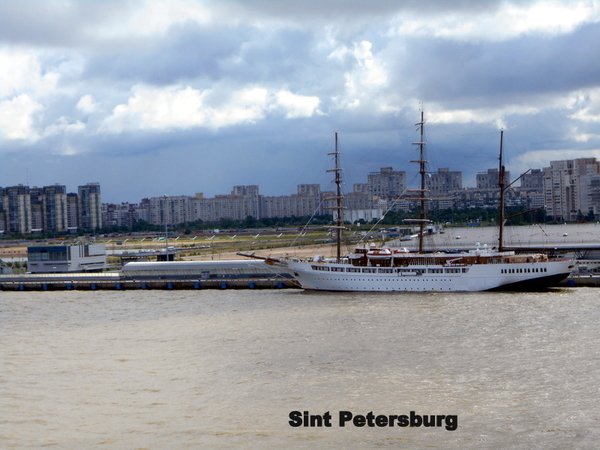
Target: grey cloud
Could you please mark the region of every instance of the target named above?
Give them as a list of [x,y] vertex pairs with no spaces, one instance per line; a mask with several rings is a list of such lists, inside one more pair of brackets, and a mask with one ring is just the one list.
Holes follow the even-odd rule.
[[225,75],[220,67],[220,60],[229,58],[238,52],[246,33],[242,28],[233,29],[227,28],[204,28],[191,22],[170,29],[166,36],[134,40],[120,44],[107,45],[90,54],[84,74],[85,78],[104,78],[119,81],[127,80],[133,84],[143,82],[152,84],[163,85],[194,79],[213,81]]
[[[449,12],[458,12],[474,14],[497,9],[504,2],[497,0],[375,0],[368,1],[362,0],[317,0],[291,1],[253,0],[241,0],[239,1],[213,2],[216,7],[224,4],[225,9],[235,4],[235,8],[244,10],[251,16],[276,17],[286,19],[310,20],[318,25],[323,19],[329,22],[339,20],[341,25],[349,20],[361,21],[384,17],[403,12],[414,12],[426,15],[437,14],[445,14]],[[531,0],[523,0],[516,2],[509,2],[521,5],[534,2]]]
[[255,35],[243,44],[235,61],[228,61],[223,64],[232,74],[256,82],[260,81],[275,82],[287,81],[291,83],[301,80],[302,84],[306,82],[304,76],[311,72],[307,69],[314,64],[315,55],[310,54],[314,48],[314,35],[305,32],[290,30],[280,30]]
[[328,55],[318,51],[314,35],[306,32],[289,30],[278,30],[266,33],[246,26],[230,27],[204,27],[190,22],[180,26],[172,27],[164,37],[131,41],[120,45],[104,46],[90,53],[83,76],[88,79],[122,82],[167,85],[179,82],[197,84],[227,81],[245,83],[281,83],[303,85],[320,75],[321,63]]
[[55,46],[78,47],[91,43],[97,39],[90,31],[97,26],[108,24],[131,12],[140,4],[140,0],[105,0],[67,1],[29,0],[20,1],[2,0],[0,4],[0,42],[16,44],[28,44],[40,47],[51,47]]
[[[337,0],[274,1],[270,0],[207,0],[200,3],[212,11],[220,23],[229,23],[271,20],[282,21],[298,27],[318,28],[326,27],[343,37],[348,29],[351,34],[373,25],[373,20],[384,22],[392,16],[406,12],[428,15],[442,15],[451,12],[478,14],[496,9],[505,2],[494,0]],[[59,46],[80,48],[85,45],[102,43],[108,38],[95,35],[93,30],[99,27],[110,28],[111,23],[119,23],[123,17],[133,14],[144,6],[143,0],[104,0],[68,1],[32,0],[19,1],[1,0],[0,5],[0,41],[18,44],[32,44],[40,47]],[[522,6],[535,0],[521,0],[514,3]]]
[[526,102],[536,95],[562,93],[600,85],[600,47],[590,44],[600,40],[600,25],[594,24],[584,26],[569,34],[552,37],[524,36],[503,42],[468,42],[446,41],[439,39],[411,39],[405,46],[411,50],[391,57],[401,79],[411,79],[414,84],[413,96],[426,100],[442,102],[455,108],[490,107],[512,102],[517,103]]

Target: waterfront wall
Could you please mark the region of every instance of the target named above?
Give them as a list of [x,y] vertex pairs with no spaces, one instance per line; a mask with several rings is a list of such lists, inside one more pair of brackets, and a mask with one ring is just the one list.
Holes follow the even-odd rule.
[[199,280],[195,281],[187,280],[119,280],[97,281],[36,281],[0,280],[0,291],[27,291],[86,290],[90,291],[99,290],[138,290],[142,289],[157,290],[178,290],[185,289],[189,290],[200,289],[281,289],[300,288],[294,279],[236,279],[234,280]]

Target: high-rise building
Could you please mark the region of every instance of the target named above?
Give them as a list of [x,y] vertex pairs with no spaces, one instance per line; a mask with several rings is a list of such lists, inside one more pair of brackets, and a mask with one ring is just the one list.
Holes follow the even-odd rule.
[[596,221],[600,213],[600,174],[597,175],[591,175],[589,182],[589,186],[588,196],[589,206],[588,211],[581,211],[587,216],[590,212],[594,214]]
[[5,232],[16,234],[27,234],[31,232],[32,228],[31,203],[30,188],[20,184],[16,186],[3,188],[0,192],[0,199],[4,213],[4,224]]
[[530,189],[543,189],[543,182],[544,174],[543,170],[539,169],[533,169],[521,176],[521,188]]
[[66,188],[64,185],[54,184],[56,185],[43,187],[43,219],[44,217],[43,229],[48,232],[64,232],[68,230],[67,197]]
[[[251,216],[257,219],[262,218],[261,205],[259,191],[259,185],[252,185],[248,186],[235,186],[231,193],[231,197],[236,197],[241,200],[244,205],[243,209],[250,213],[244,215],[244,219],[249,216]],[[249,201],[251,207],[250,211],[247,210],[247,205]]]
[[368,175],[368,183],[370,192],[372,196],[384,199],[394,199],[398,198],[405,193],[406,187],[406,172],[402,171],[394,171],[392,167],[385,167],[380,169],[380,172],[373,172]]
[[[484,173],[478,173],[476,176],[477,189],[499,189],[499,169],[489,169]],[[505,171],[504,181],[504,185],[507,186],[510,184],[510,171]]]
[[150,223],[158,225],[172,225],[184,223],[190,221],[189,208],[190,200],[189,196],[166,196],[149,198],[150,206]]
[[263,217],[294,217],[310,216],[314,214],[323,214],[323,208],[321,204],[322,200],[322,193],[318,184],[302,184],[297,186],[297,193],[290,196],[261,196],[261,208]]
[[71,193],[67,194],[65,186],[58,184],[42,187],[32,187],[20,185],[0,189],[0,231],[13,234],[48,233],[74,231],[80,228],[90,231],[101,227],[101,209],[100,186],[96,183],[79,187],[79,194]]
[[31,232],[36,233],[42,232],[44,229],[44,201],[43,188],[33,187],[29,189],[30,202],[31,218]]
[[545,203],[547,215],[559,220],[573,221],[577,219],[580,212],[585,215],[595,206],[590,201],[594,200],[589,194],[589,187],[596,175],[600,174],[600,163],[594,158],[581,158],[573,160],[552,161],[549,167],[543,169],[544,175],[543,186]]
[[448,196],[450,191],[462,190],[462,172],[458,171],[451,171],[447,168],[440,168],[437,173],[430,173],[428,177],[426,177],[426,189],[429,189],[429,197],[443,197]]
[[102,204],[102,219],[103,227],[109,227],[113,226],[120,227],[125,226],[129,227],[133,225],[137,218],[137,205],[124,202],[120,204]]
[[75,232],[78,227],[79,214],[78,195],[75,193],[67,193],[67,227],[69,231]]
[[99,183],[90,183],[78,187],[78,208],[79,228],[85,231],[92,231],[101,228],[102,224],[102,209],[100,187]]

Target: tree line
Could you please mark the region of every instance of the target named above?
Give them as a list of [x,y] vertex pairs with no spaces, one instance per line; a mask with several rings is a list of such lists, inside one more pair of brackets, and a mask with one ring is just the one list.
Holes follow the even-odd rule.
[[[324,226],[333,224],[333,215],[320,215],[311,217],[305,216],[257,218],[249,216],[242,220],[223,218],[217,221],[206,221],[200,220],[174,225],[168,225],[168,231],[180,234],[190,234],[196,231],[217,229],[224,230],[235,229],[278,228],[312,226]],[[428,219],[435,223],[448,224],[455,226],[462,226],[474,223],[478,223],[482,225],[497,225],[499,216],[497,208],[477,208],[455,209],[448,208],[427,212]],[[528,225],[536,223],[557,223],[553,217],[547,216],[545,209],[526,212],[522,207],[507,207],[505,211],[505,217],[509,217],[505,225]],[[153,224],[143,220],[138,220],[129,226],[109,226],[95,230],[93,234],[165,233],[165,226]],[[371,224],[398,226],[403,224],[404,219],[411,219],[420,217],[417,209],[409,211],[389,211],[382,219],[372,220]],[[55,232],[32,235],[15,235],[3,234],[1,239],[43,239],[64,237],[68,234]],[[577,215],[577,222],[593,221],[597,219],[591,210],[587,215],[579,211]],[[80,231],[75,236],[82,236],[91,233]],[[364,221],[357,221],[357,224],[369,224]]]

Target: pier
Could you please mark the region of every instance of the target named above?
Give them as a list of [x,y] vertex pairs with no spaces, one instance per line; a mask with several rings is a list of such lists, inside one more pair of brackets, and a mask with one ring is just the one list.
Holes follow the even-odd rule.
[[250,277],[238,278],[226,277],[209,279],[171,278],[160,277],[144,279],[133,279],[107,273],[108,274],[81,274],[59,277],[55,274],[51,276],[45,274],[40,276],[28,275],[0,275],[0,291],[15,291],[84,290],[88,291],[101,290],[131,290],[146,289],[150,290],[209,289],[281,289],[298,288],[298,285],[293,278],[275,276],[267,278],[263,277]]
[[6,291],[89,290],[123,290],[146,289],[174,290],[179,289],[275,289],[298,288],[299,286],[291,274],[284,269],[274,268],[265,264],[261,261],[243,261],[168,262],[152,263],[128,263],[122,270],[113,272],[75,273],[13,274],[0,275],[0,290]]

